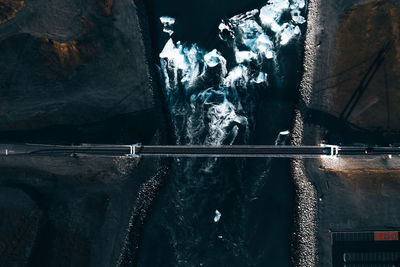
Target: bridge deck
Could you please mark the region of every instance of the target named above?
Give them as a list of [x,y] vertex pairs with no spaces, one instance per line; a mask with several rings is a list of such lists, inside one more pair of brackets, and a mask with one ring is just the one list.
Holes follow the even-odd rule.
[[318,146],[304,146],[300,147],[290,146],[259,146],[243,145],[241,146],[140,146],[135,149],[136,154],[142,156],[168,156],[203,157],[316,157],[327,154],[324,147]]
[[308,158],[313,158],[325,155],[330,156],[335,156],[339,155],[348,156],[355,156],[360,155],[364,156],[375,155],[400,155],[400,148],[396,147],[342,147],[326,145],[318,146],[282,146],[260,145],[243,145],[221,146],[161,146],[163,145],[150,146],[137,144],[135,145],[108,145],[88,144],[76,146],[42,145],[24,144],[26,145],[0,145],[0,156],[9,156],[28,155],[33,156],[37,155],[54,156],[66,156],[78,154],[115,157],[122,156],[130,156],[134,157],[141,156],[147,157],[156,156],[187,157],[280,157],[295,158],[299,157]]

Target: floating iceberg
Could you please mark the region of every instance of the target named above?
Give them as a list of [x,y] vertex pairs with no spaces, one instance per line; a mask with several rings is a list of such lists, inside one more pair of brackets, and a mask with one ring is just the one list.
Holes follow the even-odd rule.
[[[185,87],[189,87],[193,85],[197,79],[204,71],[204,66],[200,69],[200,64],[203,60],[203,52],[195,45],[188,47],[183,45],[179,42],[175,45],[172,39],[170,38],[165,45],[159,56],[161,60],[161,67],[164,73],[166,85],[169,89],[177,87],[179,83],[183,83]],[[171,74],[169,70],[173,72]]]
[[255,59],[257,59],[257,54],[251,51],[236,51],[235,54],[235,58],[237,63],[240,63],[249,62]]
[[160,20],[162,24],[167,25],[173,25],[175,22],[175,18],[170,17],[166,16],[162,16],[161,18],[160,16]]
[[283,29],[281,33],[280,34],[280,43],[281,45],[285,45],[294,37],[300,34],[300,28],[297,26],[291,25],[286,23],[283,25]]
[[267,74],[264,72],[260,72],[258,76],[257,77],[255,82],[258,84],[266,82],[266,80]]
[[270,0],[267,5],[261,8],[260,13],[260,19],[263,25],[273,26],[274,24],[278,24],[279,21],[282,15],[285,10],[289,9],[289,1],[287,0]]
[[226,41],[225,35],[227,37],[225,34],[228,33],[230,38],[234,38],[234,32],[233,27],[229,21],[227,22],[223,20],[222,20],[218,27],[219,31],[219,38],[224,41]]
[[219,221],[221,217],[221,213],[217,210],[215,210],[215,213],[214,222],[218,222]]
[[291,9],[303,9],[305,6],[305,0],[293,0],[290,6]]
[[169,60],[173,62],[174,66],[181,69],[185,69],[187,66],[187,62],[185,58],[185,56],[182,51],[182,48],[180,47],[175,46],[175,45],[172,39],[170,38],[165,45],[159,56],[162,60],[164,58]]
[[273,58],[275,53],[274,54],[273,48],[274,50],[274,45],[270,38],[267,35],[263,33],[264,34],[259,35],[255,43],[255,47],[259,53],[264,54],[267,59],[269,59]]
[[208,67],[214,67],[220,64],[222,69],[222,75],[226,75],[226,59],[215,49],[210,52],[204,55],[204,60]]
[[[301,15],[301,11],[305,6],[305,0],[291,0],[290,2],[287,0],[271,0],[268,4],[261,8],[259,17],[262,24],[263,25],[271,30],[276,33],[276,39],[280,41],[280,45],[286,45],[292,38],[300,33],[300,28],[298,28],[297,24],[302,24],[305,22],[305,18]],[[290,11],[290,15],[291,21],[288,21],[281,23],[283,13]]]
[[[256,9],[248,12],[231,17],[229,20],[223,20],[218,27],[220,31],[219,35],[222,40],[227,36],[222,32],[227,31],[232,39],[227,41],[232,42],[235,53],[235,59],[238,64],[255,60],[261,64],[263,58],[270,59],[275,58],[275,50],[281,46],[288,44],[290,40],[300,34],[300,29],[297,25],[305,23],[305,18],[300,14],[305,5],[305,0],[271,0],[259,10]],[[247,47],[253,54],[243,50],[243,46]],[[268,36],[269,32],[267,30],[274,32],[273,36]]]
[[300,15],[300,10],[296,9],[291,11],[292,20],[296,23],[301,24],[305,23],[305,21],[306,21],[304,17]]
[[244,86],[247,84],[249,79],[248,70],[243,64],[239,64],[239,65],[235,67],[229,72],[227,76],[224,80],[224,85],[228,87],[231,87]]
[[250,18],[252,18],[256,16],[259,12],[259,10],[257,9],[253,9],[253,10],[245,12],[246,13],[239,14],[234,16],[229,20],[233,21],[237,21],[241,22]]
[[289,130],[284,130],[286,131],[281,131],[278,135],[275,141],[275,145],[285,145],[290,133]]
[[160,20],[163,25],[163,32],[165,32],[169,34],[170,36],[174,33],[173,28],[174,23],[175,25],[175,18],[172,18],[167,16],[163,16],[159,18],[161,19]]

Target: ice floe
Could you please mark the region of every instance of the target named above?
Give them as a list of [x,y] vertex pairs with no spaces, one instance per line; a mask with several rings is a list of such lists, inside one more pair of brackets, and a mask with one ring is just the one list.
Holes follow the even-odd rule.
[[285,145],[290,133],[289,130],[287,130],[283,131],[279,132],[279,133],[275,141],[275,145]]
[[241,64],[239,64],[230,71],[224,80],[224,85],[228,87],[234,87],[245,86],[248,82],[249,78],[248,69],[245,65]]
[[285,23],[282,28],[282,30],[280,34],[280,43],[281,45],[285,45],[295,36],[299,35],[300,33],[301,32],[299,27]]
[[227,73],[226,66],[226,59],[222,56],[220,52],[215,49],[210,52],[204,55],[204,60],[208,67],[216,67],[218,64],[221,68],[221,76],[227,75],[225,74]]
[[240,63],[249,62],[257,58],[257,54],[251,51],[236,51],[235,54],[235,58],[237,63]]
[[278,23],[284,11],[288,10],[289,8],[289,1],[287,0],[270,0],[267,5],[261,8],[260,13],[260,19],[263,25],[267,25],[271,27],[271,28],[275,27],[273,25]]
[[163,25],[163,31],[167,33],[171,36],[174,33],[173,28],[173,27],[175,23],[175,18],[173,18],[166,16],[162,16],[161,18],[160,16],[160,21]]
[[267,82],[267,74],[264,72],[260,72],[257,77],[255,81],[255,83],[259,84],[262,83]]
[[219,221],[221,217],[221,213],[217,210],[215,210],[215,213],[214,222],[218,222]]
[[185,58],[185,54],[183,54],[182,47],[178,45],[178,47],[174,44],[173,40],[170,38],[165,45],[159,56],[161,57],[159,58],[164,58],[169,59],[172,63],[173,61],[174,66],[181,69],[185,69],[187,67],[188,63]]

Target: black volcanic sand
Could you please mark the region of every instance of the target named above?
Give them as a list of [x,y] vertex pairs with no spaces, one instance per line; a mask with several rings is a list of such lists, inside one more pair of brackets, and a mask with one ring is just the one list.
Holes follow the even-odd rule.
[[[311,145],[318,144],[324,139],[333,144],[387,144],[392,141],[398,141],[398,105],[392,104],[398,97],[398,63],[395,59],[399,54],[398,18],[394,15],[400,10],[398,1],[383,0],[379,1],[338,1],[330,3],[323,0],[318,9],[320,19],[318,27],[322,30],[316,36],[318,45],[315,50],[315,72],[313,78],[313,89],[311,102],[305,122],[304,143]],[[315,159],[305,160],[306,175],[315,187],[317,194],[317,246],[318,266],[332,266],[331,231],[358,231],[391,230],[400,228],[399,182],[400,174],[399,170],[385,170],[385,159],[381,158],[381,164],[376,164],[376,169],[366,164],[367,170],[363,170],[361,161],[354,161],[358,170],[342,169],[323,169],[322,161]],[[361,81],[382,46],[392,39],[393,43],[382,64],[372,79],[349,119],[356,127],[349,126],[338,118],[348,100]]]
[[[7,17],[8,21],[0,24],[0,120],[0,143],[23,142],[61,144],[90,143],[129,144],[140,141],[147,144],[164,142],[164,124],[161,110],[157,102],[157,92],[151,82],[144,46],[134,3],[127,0],[111,1],[41,1],[25,0],[22,7],[11,5],[14,1],[0,2],[0,18]],[[137,236],[128,232],[130,224],[134,226],[137,235],[149,204],[165,172],[164,163],[158,160],[143,160],[100,158],[23,158],[0,159],[0,266],[115,266],[119,262],[128,262],[132,256],[132,250],[126,249],[126,241],[136,242]]]

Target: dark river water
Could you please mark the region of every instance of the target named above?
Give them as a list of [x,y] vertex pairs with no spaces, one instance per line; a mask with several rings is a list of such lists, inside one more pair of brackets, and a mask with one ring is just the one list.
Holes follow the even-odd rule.
[[[290,6],[284,6],[285,1],[276,1],[260,12],[249,13],[245,16],[231,17],[267,5],[267,1],[210,0],[200,1],[176,0],[146,0],[145,4],[149,21],[153,55],[160,77],[168,117],[171,122],[172,142],[180,144],[274,144],[280,131],[290,130],[301,72],[302,44],[305,25],[299,16],[300,12],[304,16],[305,8],[300,1],[290,1]],[[139,266],[291,266],[290,253],[294,188],[291,180],[288,159],[174,159],[168,178],[153,205],[145,224],[135,264]],[[175,19],[172,38],[165,32],[159,18],[166,15]],[[215,223],[217,212],[222,216]]]

